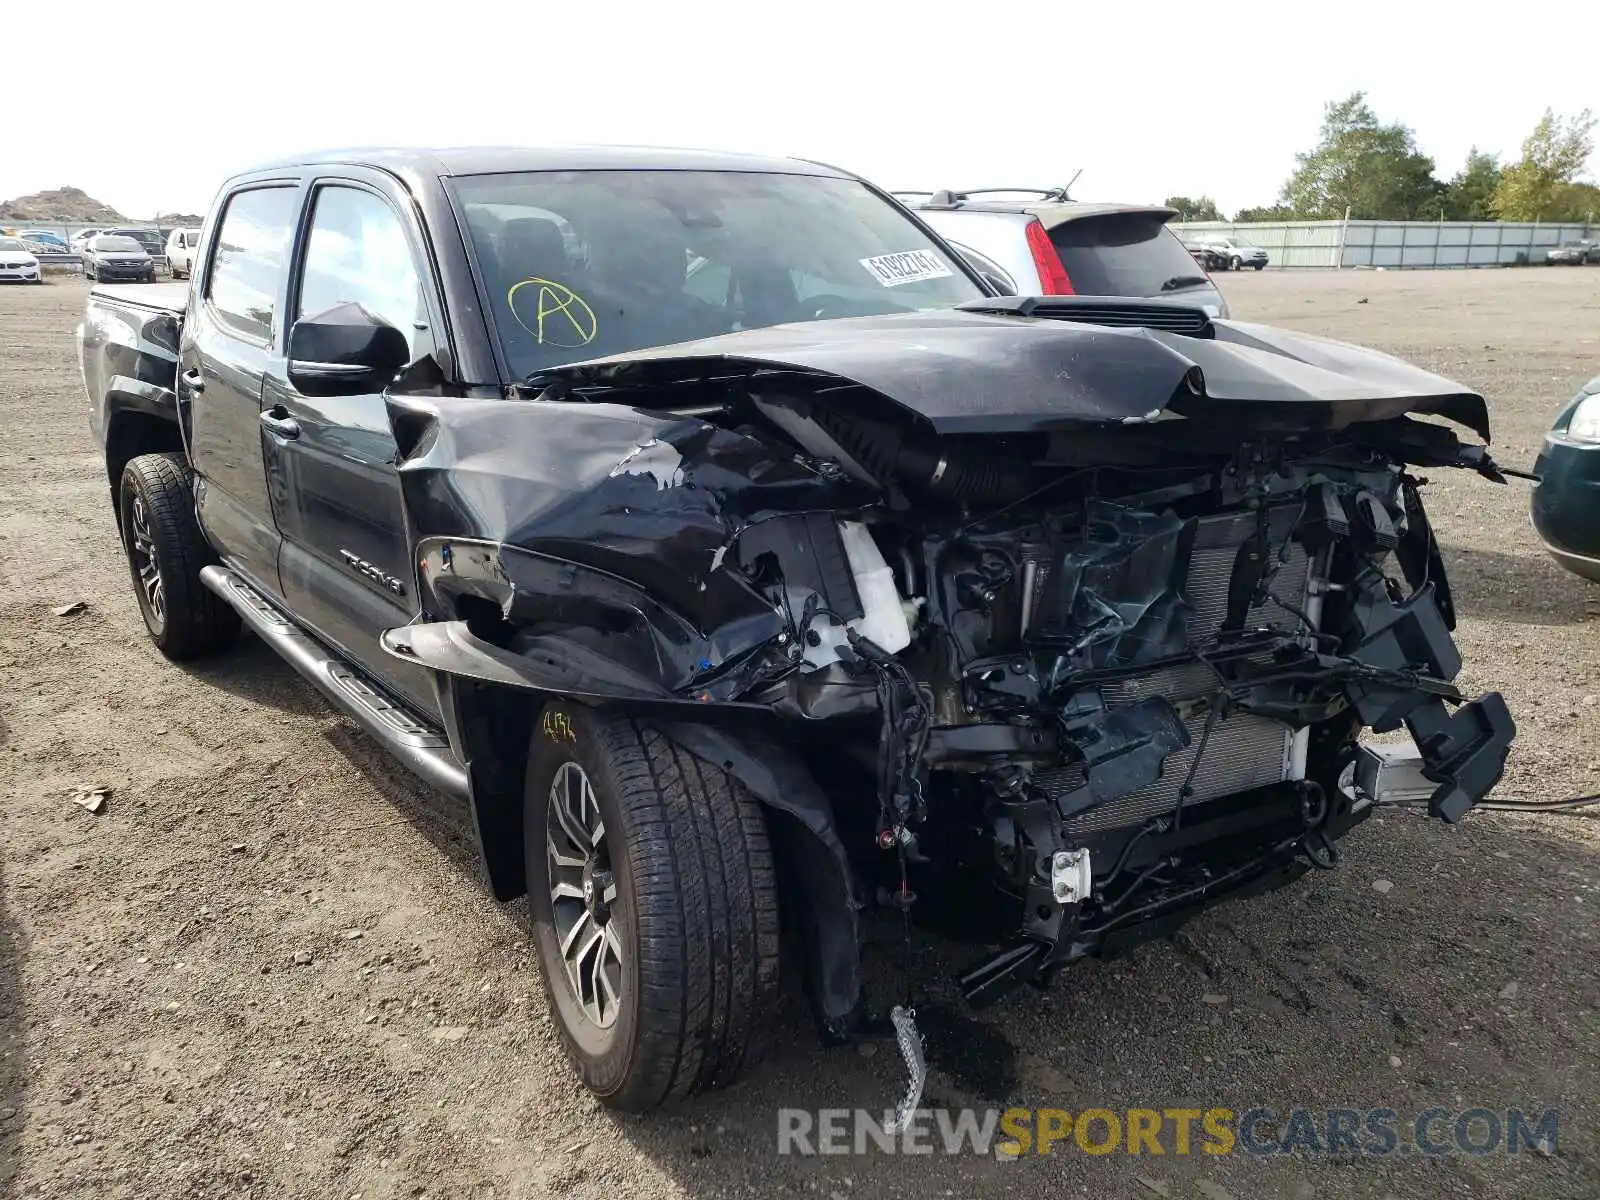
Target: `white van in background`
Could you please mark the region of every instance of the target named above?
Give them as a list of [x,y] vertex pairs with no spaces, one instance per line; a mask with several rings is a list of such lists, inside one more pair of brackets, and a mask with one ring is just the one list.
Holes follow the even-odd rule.
[[165,252],[174,278],[186,278],[191,274],[193,257],[200,238],[200,230],[196,228],[178,228],[171,232],[166,243]]

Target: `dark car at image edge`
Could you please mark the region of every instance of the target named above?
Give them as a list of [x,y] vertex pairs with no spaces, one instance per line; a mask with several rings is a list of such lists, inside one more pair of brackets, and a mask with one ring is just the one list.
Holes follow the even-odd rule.
[[[526,894],[550,1011],[577,1072],[604,1104],[637,1111],[733,1079],[754,1061],[779,993],[780,938],[790,939],[820,1036],[835,1044],[898,1031],[918,1100],[920,1044],[907,1009],[867,995],[864,909],[885,906],[974,945],[957,986],[974,1006],[1178,925],[1214,903],[1272,890],[1339,861],[1336,843],[1399,787],[1454,823],[1498,783],[1515,727],[1500,694],[1463,695],[1449,583],[1414,469],[1495,472],[1483,397],[1385,354],[1128,297],[999,297],[911,212],[854,175],[802,161],[619,148],[354,152],[282,161],[227,181],[205,221],[189,287],[93,290],[79,331],[80,363],[134,594],[150,637],[173,660],[223,652],[249,628],[399,761],[469,810],[489,888],[503,901]],[[1363,747],[1366,728],[1410,731],[1414,747]]]
[[1562,409],[1546,436],[1533,472],[1538,479],[1532,490],[1530,513],[1535,530],[1548,552],[1564,569],[1600,584],[1600,375],[1588,381]]

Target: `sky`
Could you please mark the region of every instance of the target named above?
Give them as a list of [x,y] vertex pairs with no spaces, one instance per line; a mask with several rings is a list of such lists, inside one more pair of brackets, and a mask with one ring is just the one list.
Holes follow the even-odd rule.
[[[1473,144],[1512,159],[1547,105],[1563,116],[1600,104],[1600,73],[1541,52],[1549,37],[1592,26],[1592,8],[1565,0],[1538,5],[1538,22],[1524,25],[1513,11],[1480,19],[1400,0],[1366,13],[1237,0],[1230,4],[980,3],[811,0],[780,6],[751,1],[422,2],[168,0],[154,9],[79,0],[33,56],[9,54],[0,74],[0,118],[12,128],[0,158],[0,199],[71,184],[134,218],[205,210],[225,176],[262,160],[311,149],[358,145],[544,145],[612,143],[701,147],[822,159],[893,189],[1064,184],[1081,169],[1074,198],[1139,202],[1208,194],[1226,211],[1274,201],[1297,153],[1315,144],[1324,103],[1364,89],[1381,120],[1407,123],[1443,178],[1455,172]],[[5,41],[12,49],[46,10],[29,4]]]

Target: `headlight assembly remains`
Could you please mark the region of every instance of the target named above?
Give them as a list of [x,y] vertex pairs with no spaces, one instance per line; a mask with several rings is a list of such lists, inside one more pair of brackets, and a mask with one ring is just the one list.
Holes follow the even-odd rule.
[[1567,437],[1571,440],[1580,442],[1600,444],[1600,393],[1592,393],[1584,398],[1573,412],[1567,428]]

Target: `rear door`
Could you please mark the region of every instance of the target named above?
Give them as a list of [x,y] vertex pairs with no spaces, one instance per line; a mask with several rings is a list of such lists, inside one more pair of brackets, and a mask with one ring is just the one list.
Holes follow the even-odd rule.
[[1219,292],[1165,222],[1166,212],[1132,211],[1093,214],[1067,219],[1048,228],[1049,237],[1077,293],[1084,296],[1175,297],[1213,309],[1212,315],[1226,315]]
[[[314,397],[301,394],[288,378],[287,360],[277,360],[266,381],[267,467],[282,542],[278,570],[290,609],[326,640],[417,707],[438,711],[429,673],[383,652],[377,639],[383,630],[408,623],[419,609],[395,461],[397,450],[381,393]],[[435,350],[434,329],[442,329],[422,239],[407,198],[389,176],[354,169],[314,180],[290,286],[288,324],[355,302],[406,334],[413,360]]]
[[277,571],[279,539],[268,494],[263,460],[262,397],[265,374],[281,356],[288,325],[282,317],[290,248],[301,203],[301,181],[291,178],[246,184],[226,198],[203,275],[192,290],[180,351],[178,394],[181,410],[188,413],[191,460],[199,477],[196,511],[211,542],[231,565],[268,594],[281,595]]

